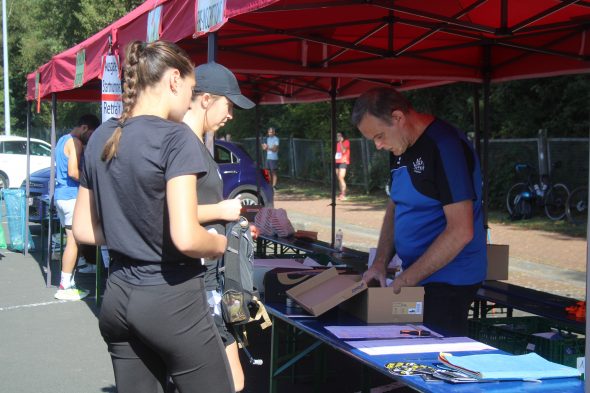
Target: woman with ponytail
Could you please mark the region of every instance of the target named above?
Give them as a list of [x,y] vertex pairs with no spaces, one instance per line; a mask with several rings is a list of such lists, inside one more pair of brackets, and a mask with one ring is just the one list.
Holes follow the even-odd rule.
[[73,232],[80,243],[107,245],[111,256],[111,269],[99,317],[99,326],[112,358],[118,393],[148,393],[166,391],[169,375],[180,393],[197,392],[234,392],[233,383],[223,345],[209,312],[202,277],[205,269],[200,258],[216,258],[224,252],[227,240],[224,236],[207,232],[198,222],[197,177],[208,170],[195,133],[181,121],[189,108],[195,84],[192,64],[185,52],[173,44],[161,41],[146,43],[138,41],[129,44],[126,50],[124,71],[123,114],[119,119],[111,119],[96,130],[86,150],[80,189],[74,215]]

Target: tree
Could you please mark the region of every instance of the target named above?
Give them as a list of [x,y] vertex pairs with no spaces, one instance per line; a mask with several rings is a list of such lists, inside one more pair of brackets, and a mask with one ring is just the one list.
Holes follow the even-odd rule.
[[[51,59],[51,57],[91,36],[142,3],[140,0],[11,0],[7,5],[8,21],[10,74],[11,104],[11,112],[16,134],[25,132],[26,118],[26,75]],[[89,112],[98,114],[99,108],[98,104],[77,103],[59,103],[57,124],[66,129],[72,126],[80,114]],[[50,126],[50,104],[43,103],[41,113],[32,117],[32,134],[43,139],[47,139],[47,130]]]

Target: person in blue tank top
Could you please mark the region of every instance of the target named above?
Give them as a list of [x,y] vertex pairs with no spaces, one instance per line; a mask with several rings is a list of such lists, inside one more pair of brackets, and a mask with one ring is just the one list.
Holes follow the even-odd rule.
[[79,300],[88,295],[88,291],[76,288],[75,279],[73,274],[78,257],[78,246],[73,236],[72,229],[72,223],[73,213],[79,186],[80,166],[83,149],[95,129],[99,126],[100,122],[96,116],[87,114],[80,117],[73,130],[59,139],[55,147],[56,176],[56,183],[54,195],[55,206],[62,226],[66,233],[66,245],[62,257],[62,265],[60,283],[59,288],[53,297],[63,300]]
[[393,293],[399,293],[402,287],[424,286],[424,324],[445,336],[465,336],[467,332],[467,321],[469,308],[481,283],[485,278],[487,265],[486,244],[482,205],[482,180],[478,158],[472,146],[463,133],[451,125],[429,114],[416,112],[405,97],[392,88],[376,88],[366,92],[356,100],[352,114],[352,121],[365,138],[374,141],[376,148],[390,151],[393,155],[390,198],[386,210],[374,263],[362,276],[366,283],[376,279],[384,287],[387,264],[396,253],[401,257],[403,272],[393,280]]

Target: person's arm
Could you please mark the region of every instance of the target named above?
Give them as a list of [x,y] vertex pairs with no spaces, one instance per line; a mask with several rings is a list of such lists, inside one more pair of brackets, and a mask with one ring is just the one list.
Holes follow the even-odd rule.
[[65,152],[68,157],[68,176],[74,180],[79,181],[80,175],[80,169],[79,165],[81,161],[82,151],[83,153],[83,147],[81,142],[77,137],[73,137],[67,141],[64,147]]
[[427,249],[423,255],[407,269],[402,272],[393,282],[393,288],[395,294],[401,292],[401,287],[416,286],[423,280],[445,266],[458,255],[461,250],[472,240],[474,231],[473,224],[473,204],[471,200],[467,200],[443,206],[443,208],[447,224],[446,228],[439,235]]
[[170,221],[170,233],[172,241],[179,251],[188,256],[195,258],[216,258],[224,253],[227,243],[226,237],[222,235],[209,233],[199,224],[197,191],[197,179],[195,175],[175,176],[166,182],[167,203]]
[[367,284],[373,279],[379,282],[382,287],[386,286],[386,273],[387,265],[394,255],[394,225],[395,205],[393,201],[389,199],[388,203],[383,221],[378,242],[375,258],[371,266],[363,275],[363,279]]
[[268,148],[273,152],[278,152],[279,146],[279,139],[277,138],[273,141],[277,142]]
[[72,228],[73,230],[73,234],[77,242],[81,244],[100,245],[105,244],[104,236],[94,200],[94,196],[92,191],[80,185],[74,211]]
[[339,142],[340,144],[342,154],[346,153],[348,150],[350,145],[348,140],[344,140]]
[[234,221],[239,219],[242,206],[239,198],[233,198],[235,199],[224,200],[216,204],[200,205],[198,210],[199,222],[202,224],[218,220],[229,221]]

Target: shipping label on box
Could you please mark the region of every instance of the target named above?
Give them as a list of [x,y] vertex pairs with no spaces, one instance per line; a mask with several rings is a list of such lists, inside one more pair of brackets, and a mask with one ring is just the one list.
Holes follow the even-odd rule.
[[355,275],[339,274],[336,268],[331,268],[314,277],[309,279],[287,291],[287,295],[294,300],[304,309],[313,315],[318,316],[359,293],[363,292],[367,288],[361,276]]
[[423,307],[424,291],[423,287],[403,287],[399,295],[394,294],[391,287],[371,287],[358,296],[354,297],[341,305],[343,309],[362,320],[368,323],[407,323],[422,322],[423,318]]
[[423,302],[419,301],[413,301],[409,302],[394,302],[392,305],[392,315],[419,315],[423,314]]

